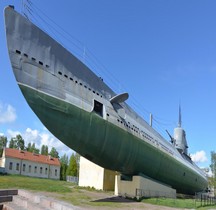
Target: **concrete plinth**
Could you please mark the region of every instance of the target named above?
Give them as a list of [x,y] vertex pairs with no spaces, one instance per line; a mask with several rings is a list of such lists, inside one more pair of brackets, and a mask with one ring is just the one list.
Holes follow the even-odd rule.
[[105,169],[97,165],[83,157],[80,157],[80,161],[79,180],[79,186],[88,187],[93,187],[98,190],[109,190],[113,191],[114,190],[115,178],[116,172]]
[[158,182],[147,177],[141,176],[132,176],[132,180],[130,181],[123,180],[121,179],[121,175],[116,175],[115,180],[115,195],[134,198],[135,197],[138,199],[142,197],[163,197],[176,198],[176,190],[172,188],[171,187]]

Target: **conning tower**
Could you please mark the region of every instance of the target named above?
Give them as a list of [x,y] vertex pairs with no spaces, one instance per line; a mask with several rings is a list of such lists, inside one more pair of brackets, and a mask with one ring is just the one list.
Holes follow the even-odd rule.
[[182,122],[181,121],[181,108],[179,105],[179,118],[178,127],[175,128],[174,131],[175,146],[177,150],[181,153],[183,153],[187,155],[188,155],[188,147],[187,143],[185,130],[181,127]]

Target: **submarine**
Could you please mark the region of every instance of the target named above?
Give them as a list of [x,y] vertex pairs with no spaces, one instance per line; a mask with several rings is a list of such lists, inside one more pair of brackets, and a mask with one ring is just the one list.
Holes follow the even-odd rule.
[[29,106],[48,130],[57,138],[70,148],[77,152],[82,156],[104,168],[116,171],[128,177],[135,175],[144,175],[174,188],[178,193],[191,194],[205,190],[208,185],[207,177],[203,171],[193,162],[188,154],[188,148],[185,131],[181,126],[181,113],[179,113],[179,122],[178,127],[174,129],[174,137],[171,136],[171,142],[166,140],[129,106],[126,102],[130,94],[125,92],[117,94],[99,77],[87,66],[54,39],[25,17],[16,11],[13,6],[7,6],[4,11],[7,46],[11,65],[18,85]]

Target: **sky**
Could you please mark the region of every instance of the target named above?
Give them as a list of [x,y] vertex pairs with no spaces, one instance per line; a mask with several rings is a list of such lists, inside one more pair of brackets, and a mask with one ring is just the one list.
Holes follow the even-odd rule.
[[107,1],[91,0],[65,0],[61,1],[43,0],[32,1],[6,0],[0,0],[0,9],[2,13],[0,21],[0,134],[7,136],[9,140],[18,133],[22,135],[26,143],[35,142],[38,149],[43,144],[56,147],[61,155],[65,154],[69,155],[73,152],[52,135],[43,125],[27,104],[16,83],[9,60],[5,35],[3,9],[9,4],[14,5],[16,10],[21,13],[25,12],[29,19],[50,34],[85,63],[117,93],[129,92],[128,104],[147,121],[149,121],[149,114],[153,114],[153,127],[169,141],[169,136],[165,133],[166,128],[173,136],[173,131],[178,123],[178,116],[179,104],[181,104],[182,118],[182,126],[186,131],[190,154],[193,160],[201,167],[209,167],[211,160],[210,151],[216,151],[215,143],[216,137],[216,99],[215,95],[216,85],[216,1],[212,0],[201,1],[197,0],[153,0],[149,1],[145,0],[111,0]]

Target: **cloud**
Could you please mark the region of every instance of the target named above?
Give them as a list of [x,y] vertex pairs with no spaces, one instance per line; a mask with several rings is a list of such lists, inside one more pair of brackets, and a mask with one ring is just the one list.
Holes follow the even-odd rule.
[[208,159],[207,159],[205,151],[201,150],[202,151],[198,151],[194,154],[191,154],[191,156],[192,160],[196,163],[202,163],[208,161]]
[[8,123],[13,122],[15,121],[17,117],[16,115],[16,111],[14,107],[8,104],[4,104],[0,103],[0,123]]
[[207,173],[208,177],[213,177],[213,174],[211,170],[210,169]]
[[22,133],[18,131],[7,130],[8,138],[9,139],[16,136],[18,134],[20,134],[23,138],[25,141],[25,146],[26,146],[30,143],[35,143],[36,148],[41,149],[42,145],[47,145],[50,151],[52,147],[55,147],[58,152],[60,157],[64,155],[65,153],[70,157],[73,151],[73,150],[68,147],[61,142],[61,141],[56,138],[46,129],[37,130],[35,129],[28,128],[23,132]]
[[11,139],[12,137],[16,137],[16,135],[21,134],[19,131],[15,131],[8,129],[7,132],[8,139]]

